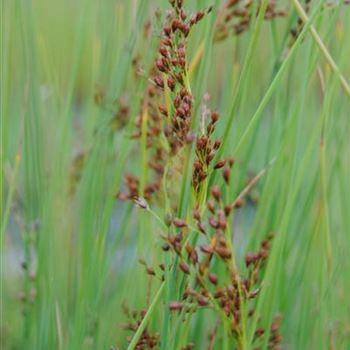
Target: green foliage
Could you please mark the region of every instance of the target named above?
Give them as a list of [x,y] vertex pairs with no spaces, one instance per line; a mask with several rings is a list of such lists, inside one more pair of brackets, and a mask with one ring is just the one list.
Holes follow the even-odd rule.
[[[286,10],[287,15],[264,21],[265,11],[269,11],[269,1],[253,1],[251,11],[259,15],[252,17],[247,31],[216,41],[215,29],[222,12],[222,1],[188,0],[183,4],[191,13],[214,6],[191,31],[188,39],[186,85],[195,98],[190,128],[198,135],[202,125],[203,104],[221,113],[213,134],[223,142],[213,162],[234,155],[230,186],[226,186],[218,170],[210,172],[197,198],[192,188],[192,166],[196,156],[195,142],[184,147],[180,175],[162,177],[160,196],[147,201],[146,211],[130,201],[120,201],[117,195],[124,186],[123,177],[129,173],[139,175],[141,193],[152,177],[149,165],[152,149],[147,146],[148,121],[141,123],[141,138],[131,138],[141,112],[147,119],[144,96],[152,78],[149,72],[156,57],[166,12],[170,7],[168,1],[92,0],[81,1],[7,0],[2,7],[1,104],[1,349],[135,349],[145,328],[160,337],[160,349],[181,350],[192,341],[197,349],[252,349],[257,328],[271,329],[276,313],[283,316],[280,330],[283,349],[350,349],[350,214],[350,142],[350,97],[348,87],[350,76],[350,8],[341,1],[312,1],[307,13],[308,20],[293,38],[290,33],[301,15],[298,1],[277,1],[277,8]],[[169,304],[180,299],[188,281],[177,268],[178,256],[162,251],[169,213],[192,223],[187,242],[197,242],[192,217],[194,203],[199,198],[204,211],[213,184],[220,184],[227,204],[242,198],[246,205],[233,211],[228,230],[235,268],[246,274],[245,254],[256,250],[268,234],[274,234],[269,257],[262,273],[261,290],[253,303],[255,314],[248,318],[248,304],[241,305],[243,327],[237,343],[219,306],[214,303],[190,313],[169,310]],[[129,320],[127,309],[145,312],[141,326],[134,331],[124,329]],[[164,282],[146,273],[140,259],[155,270],[162,263],[173,267],[164,273]],[[225,266],[216,261],[214,268],[219,278],[226,274]],[[167,165],[165,174],[175,173],[179,162],[174,160]],[[262,336],[261,349],[268,348],[269,331]],[[123,102],[127,106],[126,119],[121,118]],[[202,102],[206,93],[210,95],[210,102]],[[160,144],[167,145],[166,137],[160,137]]]

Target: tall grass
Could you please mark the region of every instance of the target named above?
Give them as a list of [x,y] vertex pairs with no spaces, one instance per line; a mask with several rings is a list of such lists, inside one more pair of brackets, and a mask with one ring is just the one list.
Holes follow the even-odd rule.
[[[154,85],[152,67],[156,58],[170,3],[166,1],[69,1],[15,0],[2,3],[1,85],[1,349],[141,349],[139,340],[154,336],[155,348],[166,349],[198,349],[228,349],[279,348],[270,344],[277,324],[276,315],[283,315],[278,332],[282,336],[281,349],[350,349],[350,187],[350,142],[350,65],[350,8],[342,1],[313,1],[308,5],[298,1],[277,1],[277,9],[284,9],[287,15],[264,21],[270,1],[252,1],[249,27],[218,42],[216,29],[222,12],[223,1],[186,0],[183,5],[191,14],[203,10],[205,15],[191,30],[188,38],[184,85],[194,98],[189,129],[198,137],[203,129],[203,108],[220,113],[212,138],[222,141],[199,192],[193,190],[193,165],[198,156],[196,141],[183,144],[174,156],[167,158],[157,194],[146,199],[120,200],[117,193],[125,191],[125,175],[132,174],[138,177],[138,195],[144,198],[146,186],[155,178],[149,164],[155,148],[148,147],[152,111],[145,101],[147,88]],[[197,204],[202,216],[208,215],[207,204],[214,195],[219,185],[222,202],[236,204],[227,223],[226,244],[233,256],[223,264],[217,252],[210,265],[218,279],[241,293],[238,304],[240,319],[235,326],[209,294],[183,301],[183,290],[199,283],[195,266],[181,265],[182,255],[165,249],[170,234],[182,232],[184,239],[195,247],[204,244],[192,215]],[[247,253],[259,251],[262,240],[273,233],[269,254],[259,270],[260,281],[256,297],[249,301],[244,299],[240,280],[250,272],[245,263]],[[232,156],[235,160],[227,186],[221,175],[222,169],[212,170],[213,165]],[[157,106],[164,104],[170,109],[173,93],[166,88],[157,92]],[[158,142],[167,149],[169,145],[161,130]],[[131,137],[139,129],[140,138]],[[165,264],[164,274],[158,264]],[[261,328],[265,332],[256,340]]]

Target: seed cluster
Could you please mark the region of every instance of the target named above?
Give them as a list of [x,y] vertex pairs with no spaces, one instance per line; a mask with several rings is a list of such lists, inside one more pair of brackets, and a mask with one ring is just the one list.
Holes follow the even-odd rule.
[[184,144],[192,142],[193,138],[190,133],[193,99],[187,80],[187,38],[193,26],[199,22],[205,15],[205,11],[199,11],[190,17],[183,8],[183,1],[171,1],[174,10],[167,15],[166,23],[163,28],[163,36],[156,61],[156,65],[158,72],[153,78],[154,83],[158,89],[164,91],[165,103],[167,91],[170,94],[172,102],[165,105],[159,105],[159,112],[165,119],[164,134],[168,141],[170,148],[170,153],[174,155]]
[[[131,174],[125,177],[126,192],[117,194],[120,199],[134,199],[141,196],[148,200],[159,191],[164,172],[164,168],[169,159],[177,154],[184,145],[192,142],[194,138],[190,131],[192,118],[193,98],[187,80],[187,70],[188,66],[186,50],[187,46],[187,38],[192,29],[209,11],[199,11],[190,16],[183,7],[183,1],[170,1],[173,8],[167,15],[163,28],[158,53],[150,73],[151,78],[142,105],[142,109],[136,121],[136,130],[133,134],[132,138],[140,138],[144,131],[146,135],[146,143],[150,153],[148,164],[154,174],[154,180],[146,186],[143,194],[139,193],[139,179]],[[143,132],[143,127],[146,122],[145,128]],[[167,143],[164,144],[164,137]]]
[[[216,311],[219,319],[229,325],[230,336],[240,345],[245,319],[253,315],[253,308],[245,315],[243,314],[258,296],[261,288],[261,273],[269,254],[272,234],[262,241],[259,251],[245,255],[246,268],[243,273],[237,267],[231,240],[230,225],[230,216],[234,210],[243,206],[243,198],[239,197],[233,202],[226,202],[223,195],[224,187],[214,183],[209,188],[206,180],[212,171],[220,171],[224,185],[229,186],[232,179],[231,172],[236,160],[232,156],[214,161],[215,156],[221,144],[221,140],[213,137],[219,118],[219,112],[207,110],[203,118],[201,133],[195,138],[191,132],[194,99],[189,86],[187,70],[187,38],[193,26],[201,20],[208,11],[200,11],[189,17],[181,0],[170,0],[173,10],[167,14],[157,55],[151,74],[150,81],[133,137],[140,138],[146,132],[147,147],[154,152],[148,163],[156,175],[156,181],[146,186],[143,193],[139,193],[140,181],[136,176],[130,175],[125,176],[125,181],[128,192],[119,194],[120,199],[133,199],[140,208],[147,209],[149,199],[160,190],[166,164],[180,154],[185,145],[195,141],[195,158],[193,163],[192,188],[197,197],[192,212],[192,218],[182,218],[169,213],[164,220],[167,230],[161,236],[164,242],[162,248],[165,253],[172,254],[172,259],[167,259],[167,264],[162,263],[154,267],[147,264],[144,259],[139,260],[149,276],[164,281],[168,270],[173,270],[182,287],[179,300],[170,301],[168,307],[171,312],[193,313],[202,308],[207,307]],[[138,342],[136,349],[153,348],[159,346],[159,333],[151,334],[146,328]],[[272,349],[277,350],[281,339],[276,326],[269,331],[269,343]],[[143,312],[124,328],[136,332],[144,316]],[[254,346],[258,345],[259,337],[267,331],[259,327],[256,333]],[[181,349],[188,350],[193,348],[195,344],[189,343]],[[269,16],[273,17],[274,6],[270,6],[268,12]],[[238,11],[237,2],[231,2],[231,7]],[[249,2],[243,6],[249,14]],[[215,334],[210,341],[215,341]],[[199,196],[203,191],[205,196]]]
[[[146,327],[136,345],[135,349],[139,350],[150,349],[158,348],[160,336],[158,332],[151,333]],[[130,322],[126,324],[122,325],[122,328],[127,331],[132,331],[130,332],[135,333],[140,325],[146,314],[147,310],[145,309],[138,312],[136,311],[130,312],[126,305],[123,305],[123,310],[124,312],[130,320]],[[128,336],[127,339],[129,342],[132,340],[132,336]]]
[[[180,311],[193,312],[199,307],[209,307],[220,312],[230,321],[232,334],[238,342],[242,333],[242,303],[248,304],[258,296],[261,288],[260,283],[261,273],[269,254],[272,235],[267,236],[262,242],[259,249],[256,253],[246,253],[245,260],[247,271],[246,275],[239,273],[234,260],[231,246],[228,240],[228,218],[235,205],[231,204],[224,204],[219,186],[214,185],[211,189],[209,199],[207,203],[208,214],[206,220],[197,207],[192,214],[200,239],[189,244],[186,239],[186,230],[191,229],[190,224],[184,220],[177,218],[173,220],[172,225],[180,231],[176,234],[165,237],[166,242],[162,249],[166,251],[173,251],[178,258],[178,270],[186,276],[187,286],[183,294],[182,300],[170,302],[169,306],[170,311]],[[219,276],[216,271],[217,265],[225,265],[226,274]],[[271,340],[281,340],[280,336],[271,331]],[[256,341],[265,331],[260,328],[256,335]],[[252,308],[247,316],[251,317],[254,312]],[[278,347],[271,347],[272,350]]]
[[[211,115],[210,121],[207,126],[205,132],[201,135],[197,137],[196,142],[196,147],[195,151],[196,155],[196,159],[193,164],[193,169],[192,184],[195,191],[199,192],[201,185],[208,175],[211,165],[216,153],[219,148],[221,144],[221,140],[217,138],[214,142],[210,139],[215,129],[216,124],[219,118],[219,112],[212,112]],[[213,167],[215,169],[220,169],[224,167],[227,161],[223,159],[217,162]],[[225,176],[228,180],[230,174],[227,173]],[[225,168],[225,172],[229,171],[229,168]]]
[[[219,15],[218,20],[216,26],[216,30],[214,40],[219,41],[226,39],[229,35],[238,35],[248,30],[252,19],[252,13],[253,1],[251,0],[246,1],[240,0],[228,0],[224,5]],[[272,20],[278,17],[283,17],[287,15],[286,11],[277,9],[275,0],[270,0],[267,6],[266,12],[264,18],[266,20]],[[258,13],[261,5],[259,3],[257,13]]]

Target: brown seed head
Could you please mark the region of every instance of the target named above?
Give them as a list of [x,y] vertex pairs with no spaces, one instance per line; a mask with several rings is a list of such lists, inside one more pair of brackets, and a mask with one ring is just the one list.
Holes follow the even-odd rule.
[[181,228],[185,227],[187,226],[186,222],[182,219],[178,218],[174,218],[173,221],[173,223],[176,227]]
[[175,311],[182,310],[182,309],[184,305],[181,303],[177,301],[174,301],[169,304],[169,308],[171,311]]
[[224,166],[226,162],[227,161],[223,159],[221,160],[220,160],[216,163],[214,167],[215,169],[219,169],[223,167],[224,167]]
[[214,185],[211,190],[211,192],[212,196],[216,199],[214,200],[220,201],[221,196],[221,192],[219,187],[218,185]]
[[189,266],[185,263],[184,262],[180,262],[179,264],[179,268],[182,269],[180,270],[187,274],[191,273],[190,272]]

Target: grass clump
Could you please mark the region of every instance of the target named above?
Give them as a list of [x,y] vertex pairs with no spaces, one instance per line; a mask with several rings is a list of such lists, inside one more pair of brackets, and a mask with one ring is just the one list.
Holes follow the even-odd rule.
[[2,39],[1,141],[2,189],[1,222],[1,347],[5,349],[225,349],[347,349],[350,345],[348,291],[350,287],[349,263],[350,231],[349,150],[349,52],[350,13],[346,2],[306,1],[157,1],[153,2],[109,1],[102,5],[97,1],[48,3],[41,1],[5,2]]

